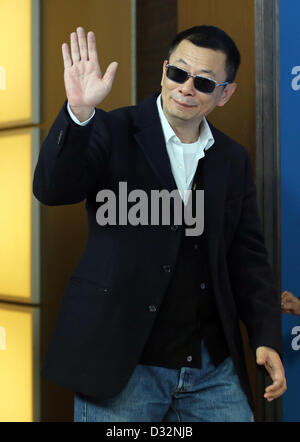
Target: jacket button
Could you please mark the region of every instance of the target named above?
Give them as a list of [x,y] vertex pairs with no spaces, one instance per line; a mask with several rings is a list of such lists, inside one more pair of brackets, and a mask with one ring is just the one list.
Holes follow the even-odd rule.
[[149,311],[152,312],[156,312],[157,309],[156,308],[154,305],[149,305]]
[[201,289],[205,289],[206,287],[205,283],[201,283],[200,286]]
[[164,272],[169,273],[171,272],[171,266],[169,265],[163,265],[163,268]]
[[192,356],[188,356],[187,359],[188,362],[191,362],[192,360]]

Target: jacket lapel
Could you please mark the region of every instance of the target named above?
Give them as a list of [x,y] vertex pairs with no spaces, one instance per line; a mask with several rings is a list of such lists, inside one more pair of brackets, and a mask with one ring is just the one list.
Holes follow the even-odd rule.
[[177,188],[172,172],[171,166],[159,117],[156,102],[158,94],[156,94],[142,103],[138,108],[138,113],[135,122],[136,130],[134,135],[137,142],[142,149],[147,159],[162,187],[170,192]]

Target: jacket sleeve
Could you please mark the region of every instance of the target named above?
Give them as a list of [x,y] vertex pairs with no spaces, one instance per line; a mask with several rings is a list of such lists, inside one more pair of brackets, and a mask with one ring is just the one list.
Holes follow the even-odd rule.
[[248,154],[245,166],[245,182],[243,204],[238,226],[228,254],[228,261],[230,277],[239,316],[246,326],[250,344],[253,350],[260,346],[268,346],[273,348],[282,355],[281,326],[281,311],[271,268],[268,262],[268,255],[265,247],[257,205],[256,190],[253,177],[249,155]]
[[88,193],[101,186],[105,178],[109,154],[109,146],[110,140],[106,112],[99,110],[87,126],[82,127],[73,122],[67,111],[67,107],[65,103],[42,145],[37,164],[35,169],[33,183],[33,193],[39,201],[47,205],[58,205],[78,203],[86,198]]

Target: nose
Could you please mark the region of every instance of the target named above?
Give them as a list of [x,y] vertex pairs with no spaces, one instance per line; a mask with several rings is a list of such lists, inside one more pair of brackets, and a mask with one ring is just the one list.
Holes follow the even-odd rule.
[[188,79],[182,84],[180,86],[179,90],[185,95],[194,95],[195,93],[194,83],[194,79],[192,77],[188,77]]

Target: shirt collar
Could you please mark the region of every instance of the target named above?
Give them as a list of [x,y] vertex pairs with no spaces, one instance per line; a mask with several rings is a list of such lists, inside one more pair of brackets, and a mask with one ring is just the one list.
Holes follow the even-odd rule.
[[[199,144],[199,149],[206,150],[211,147],[214,143],[214,139],[211,130],[207,121],[205,117],[203,117],[200,127],[200,132],[199,137],[197,141]],[[169,123],[163,111],[161,103],[161,93],[159,95],[156,102],[160,119],[165,140],[166,144],[173,138],[179,140],[173,129]]]

